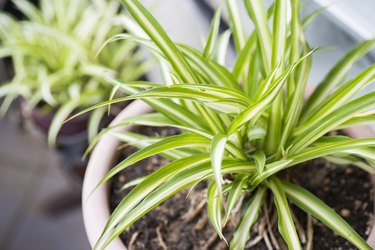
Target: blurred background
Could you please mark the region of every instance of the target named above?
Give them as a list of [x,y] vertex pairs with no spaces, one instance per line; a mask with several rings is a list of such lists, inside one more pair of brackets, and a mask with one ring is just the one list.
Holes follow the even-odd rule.
[[[81,188],[86,162],[81,161],[81,156],[86,146],[85,135],[80,135],[71,141],[59,144],[57,148],[53,149],[49,148],[46,141],[46,136],[31,124],[24,116],[21,102],[17,99],[11,106],[5,117],[0,119],[0,249],[9,250],[36,249],[40,250],[49,249],[90,249],[84,230],[81,209]],[[335,46],[317,52],[314,56],[313,66],[310,82],[314,84],[318,83],[333,64],[358,42],[375,37],[375,16],[373,12],[375,8],[375,0],[354,1],[350,0],[337,1],[317,0],[308,0],[304,9],[304,14],[310,13],[314,10],[323,7],[327,8],[310,24],[306,32],[311,47]],[[199,48],[201,38],[207,35],[214,8],[222,1],[218,0],[143,0],[170,35],[177,41],[184,42]],[[0,60],[0,85],[11,78],[13,73],[10,60]],[[353,75],[375,62],[375,51],[372,51],[356,64],[351,73]],[[13,14],[19,18],[24,18],[10,0],[0,0],[0,8],[2,12]],[[222,30],[226,30],[227,20],[227,14],[222,13]],[[153,71],[147,76],[152,79],[160,78],[157,71]],[[247,13],[240,3],[244,18]],[[233,53],[227,57],[229,61],[233,58]],[[38,0],[33,0],[33,4],[38,4]],[[252,29],[250,24],[247,29]]]

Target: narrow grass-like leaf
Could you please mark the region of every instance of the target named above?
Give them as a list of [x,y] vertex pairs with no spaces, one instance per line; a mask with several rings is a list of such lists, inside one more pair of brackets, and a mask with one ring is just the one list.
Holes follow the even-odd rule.
[[184,82],[191,83],[196,82],[195,78],[191,70],[186,61],[180,52],[175,45],[168,36],[161,26],[145,7],[140,4],[138,0],[120,0],[126,8],[137,22],[154,42],[169,60],[175,70]]
[[238,175],[234,181],[230,184],[230,188],[228,197],[226,203],[226,213],[223,222],[224,226],[225,225],[230,217],[233,209],[236,203],[241,195],[242,189],[243,191],[243,186],[247,177],[249,176],[245,175]]
[[48,133],[48,144],[53,147],[56,145],[56,142],[58,134],[64,122],[69,116],[80,104],[80,100],[73,100],[63,105],[56,114],[53,119]]
[[350,226],[345,220],[340,217],[337,213],[318,198],[311,193],[301,187],[282,180],[282,185],[287,196],[291,200],[299,207],[313,216],[330,228],[336,233],[340,235],[352,243],[360,249],[372,249],[364,239],[354,230]]
[[344,105],[339,108],[334,112],[329,114],[321,119],[319,124],[317,124],[314,130],[306,132],[294,138],[291,144],[292,146],[289,152],[293,153],[301,151],[326,133],[337,128],[339,126],[356,115],[361,113],[375,106],[375,93],[373,92],[368,94],[354,100]]
[[233,32],[234,41],[235,43],[237,52],[240,53],[245,43],[245,34],[237,5],[236,0],[226,0],[226,4],[229,16],[229,21],[231,28]]
[[356,94],[362,89],[367,86],[375,80],[375,65],[372,65],[353,79],[349,81],[341,86],[333,93],[319,104],[316,109],[312,110],[308,120],[304,123],[299,126],[295,134],[300,134],[306,132],[309,128],[313,127],[320,122],[321,118],[333,112],[339,107],[345,104]]
[[318,86],[309,99],[304,107],[302,121],[309,119],[310,111],[322,102],[328,96],[331,91],[341,83],[355,62],[360,58],[366,54],[369,50],[375,46],[375,38],[361,43],[354,48],[347,54],[331,69],[327,75],[323,80]]
[[220,35],[217,47],[217,61],[219,65],[225,66],[225,63],[227,52],[229,46],[230,38],[232,34],[230,30],[226,30],[222,35]]
[[361,139],[354,139],[322,143],[315,147],[309,148],[299,153],[295,154],[288,155],[289,160],[284,160],[268,164],[262,174],[255,176],[251,182],[252,186],[256,186],[263,181],[269,177],[289,167],[294,166],[300,163],[319,158],[347,151],[347,150],[360,149],[360,148],[373,147],[375,146],[375,138],[363,138]]
[[[218,185],[216,181],[212,181],[208,187],[207,192],[207,209],[209,218],[215,230],[221,239],[225,240],[225,238],[222,232],[222,196],[221,192],[222,192]],[[221,188],[221,184],[220,182],[220,186]]]
[[88,139],[90,144],[97,134],[100,126],[100,124],[106,112],[106,109],[104,108],[100,108],[93,111],[89,119],[87,131],[88,135]]
[[260,47],[263,63],[264,68],[267,73],[270,71],[271,65],[272,47],[271,34],[267,22],[267,13],[265,9],[264,4],[259,0],[246,0],[245,3],[246,8],[255,25],[258,39],[258,43]]
[[254,188],[258,186],[258,185],[269,177],[278,172],[290,166],[293,161],[294,160],[290,159],[288,160],[281,160],[270,163],[265,166],[264,171],[260,174],[254,175],[252,179],[251,178],[250,183],[253,189]]
[[221,7],[219,6],[216,10],[213,17],[211,24],[209,35],[203,52],[203,57],[207,59],[210,59],[212,55],[218,35],[220,26],[221,11]]
[[[139,134],[127,131],[110,131],[108,134],[112,137],[116,138],[120,141],[124,142],[128,145],[131,145],[141,149],[145,148],[162,140],[166,137],[150,137],[139,135]],[[203,146],[203,150],[198,146],[193,149],[189,149],[183,150],[183,148],[176,148],[169,150],[163,151],[160,155],[165,158],[170,160],[174,160],[179,159],[190,156],[194,153],[200,152],[202,151],[206,151]]]
[[256,221],[259,215],[260,210],[263,204],[266,192],[266,188],[262,187],[259,187],[245,208],[241,218],[238,226],[230,243],[230,248],[233,249],[243,250],[245,248],[246,244],[250,237],[250,232],[251,228]]
[[375,111],[368,111],[370,112],[365,112],[361,114],[355,116],[339,126],[338,129],[342,129],[355,126],[362,125],[367,125],[374,124],[375,122]]
[[227,142],[227,138],[225,135],[219,134],[213,138],[210,151],[212,166],[214,172],[214,176],[216,184],[216,189],[217,187],[220,196],[222,196],[222,183],[223,181],[222,177],[221,170],[222,159],[224,158],[225,148]]
[[236,81],[228,70],[224,67],[212,60],[208,60],[202,56],[200,52],[193,48],[189,46],[179,44],[179,47],[186,57],[188,61],[191,65],[195,66],[194,69],[198,72],[202,72],[206,78],[210,79],[209,80],[208,84],[212,84],[221,86],[225,86],[229,87],[233,89],[240,89]]
[[367,172],[372,175],[375,174],[375,167],[365,162],[357,157],[347,156],[342,156],[342,155],[335,157],[337,156],[330,156],[332,155],[323,158],[336,165],[341,165],[345,166],[352,165],[357,167]]
[[277,208],[278,214],[278,228],[280,233],[283,237],[288,246],[289,249],[302,249],[296,230],[290,211],[290,210],[285,194],[282,182],[278,178],[273,178],[267,182],[268,187],[271,189],[274,196],[274,201]]
[[109,171],[101,181],[98,185],[102,184],[108,180],[116,174],[127,167],[141,160],[150,156],[164,152],[172,149],[184,147],[192,147],[208,145],[209,141],[204,137],[192,134],[182,134],[179,135],[168,137],[164,139],[145,148],[141,149],[128,157]]
[[258,172],[260,175],[263,171],[266,164],[266,156],[263,151],[258,151],[251,155],[251,156],[254,160],[257,167]]

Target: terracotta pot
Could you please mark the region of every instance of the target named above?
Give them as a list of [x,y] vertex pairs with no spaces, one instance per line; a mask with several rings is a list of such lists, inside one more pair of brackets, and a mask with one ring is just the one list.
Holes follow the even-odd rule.
[[[121,142],[110,136],[103,136],[95,148],[91,156],[86,172],[83,185],[83,190],[82,205],[84,222],[87,235],[91,246],[94,246],[102,232],[102,231],[110,216],[109,197],[109,186],[108,182],[92,192],[99,182],[104,176],[114,165],[118,159],[119,153],[118,147]],[[114,125],[126,117],[152,112],[152,109],[142,101],[136,100],[128,106],[114,119],[110,125]],[[375,133],[368,127],[362,127],[359,129],[354,130],[350,129],[346,130],[346,133],[351,136],[358,137],[375,137]],[[120,238],[116,238],[106,249],[117,250],[127,249]],[[375,247],[375,229],[374,226],[367,241],[371,246]],[[131,130],[132,126],[125,126],[127,127],[117,128],[120,130]],[[375,186],[375,177],[372,176],[373,185]]]

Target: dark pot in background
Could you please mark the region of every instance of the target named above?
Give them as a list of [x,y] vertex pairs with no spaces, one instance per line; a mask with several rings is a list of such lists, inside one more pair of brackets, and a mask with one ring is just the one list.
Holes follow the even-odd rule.
[[[60,130],[58,135],[58,139],[62,139],[68,137],[70,137],[84,133],[86,133],[89,116],[86,112],[86,114],[80,116],[68,122],[63,124]],[[30,112],[30,117],[32,121],[43,133],[43,134],[47,135],[53,119],[56,113],[45,113],[37,107],[33,107]]]

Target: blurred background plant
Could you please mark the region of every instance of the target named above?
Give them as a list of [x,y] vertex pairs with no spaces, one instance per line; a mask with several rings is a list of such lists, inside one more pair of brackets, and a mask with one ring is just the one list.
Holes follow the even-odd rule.
[[[14,78],[0,86],[0,97],[5,97],[1,107],[1,114],[5,114],[14,100],[18,97],[22,97],[29,108],[37,108],[45,114],[53,114],[48,137],[49,144],[53,145],[65,119],[75,110],[79,110],[104,100],[110,98],[112,87],[103,80],[103,72],[110,72],[118,77],[127,81],[138,79],[145,74],[150,62],[142,63],[142,51],[137,49],[136,45],[130,41],[113,42],[107,46],[97,55],[98,50],[107,39],[124,30],[121,25],[124,14],[118,1],[114,0],[107,1],[99,0],[69,0],[65,1],[51,0],[42,0],[38,7],[27,0],[14,0],[13,2],[24,16],[24,20],[18,20],[6,13],[0,13],[0,57],[4,58],[11,57],[13,65]],[[89,138],[94,135],[106,110],[102,109],[92,113],[89,120]]]

